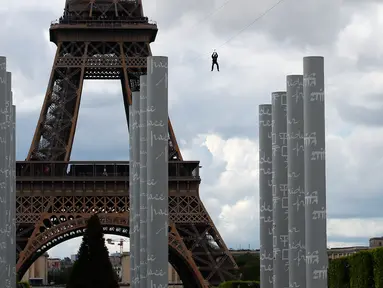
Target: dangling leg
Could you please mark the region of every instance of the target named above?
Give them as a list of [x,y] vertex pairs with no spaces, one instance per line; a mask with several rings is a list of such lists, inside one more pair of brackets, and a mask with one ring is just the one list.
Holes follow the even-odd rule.
[[215,70],[214,69],[214,61],[212,64],[211,71]]
[[218,62],[216,62],[217,68],[218,73],[219,71],[219,66]]

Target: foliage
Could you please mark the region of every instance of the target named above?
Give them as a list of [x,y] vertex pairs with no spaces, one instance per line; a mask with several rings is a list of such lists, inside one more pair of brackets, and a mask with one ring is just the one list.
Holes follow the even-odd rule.
[[374,287],[374,274],[373,276],[374,270],[373,265],[374,263],[371,251],[361,251],[349,257],[350,269],[350,288],[369,288]]
[[70,276],[67,283],[67,288],[78,288],[82,287],[86,288],[88,284],[87,277],[83,277],[86,275],[90,275],[89,264],[89,227],[88,225],[84,235],[77,255],[77,259],[72,267]]
[[334,259],[330,261],[328,270],[329,284],[329,288],[350,288],[350,284],[349,265],[348,257],[341,257],[343,258]]
[[67,267],[65,268],[60,269],[62,270],[57,270],[49,271],[48,274],[48,283],[49,283],[53,282],[54,284],[61,285],[68,283],[71,275],[72,269],[72,267]]
[[374,280],[375,288],[383,288],[383,250],[382,248],[378,248],[371,251],[373,258],[373,263],[374,271],[373,269],[374,276]]
[[18,282],[17,284],[17,288],[30,288],[30,284],[28,282],[22,281],[24,282]]
[[248,287],[259,288],[260,286],[259,281],[227,281],[229,282],[225,282],[220,285],[219,288],[243,288]]
[[116,273],[113,268],[109,258],[108,250],[106,246],[102,228],[100,221],[97,215],[93,215],[88,221],[86,229],[81,246],[80,247],[77,260],[73,266],[71,275],[66,288],[117,288],[119,287]]
[[240,279],[244,281],[259,281],[260,279],[260,259],[258,254],[255,254],[248,253],[240,255],[234,257],[237,264],[239,268],[238,272],[241,277]]
[[374,249],[361,251],[350,256],[331,260],[329,266],[328,272],[329,280],[329,288],[383,288],[383,248]]
[[[383,288],[383,248],[378,248],[376,249],[361,251],[350,256],[331,260],[329,262],[328,275],[329,279],[328,284],[328,288]],[[256,278],[259,279],[259,256],[257,261],[254,256],[248,253],[234,257],[238,265],[243,280],[251,280],[244,277]],[[255,287],[259,288],[259,282],[245,281],[231,281],[220,284],[219,288]],[[252,270],[253,275],[249,274]],[[249,267],[253,265],[250,269]]]

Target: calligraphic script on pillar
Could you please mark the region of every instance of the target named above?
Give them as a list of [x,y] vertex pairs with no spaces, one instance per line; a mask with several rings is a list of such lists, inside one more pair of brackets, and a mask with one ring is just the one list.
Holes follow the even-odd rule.
[[[26,161],[17,162],[17,269],[20,278],[31,264],[44,252],[63,241],[82,235],[87,219],[94,213],[99,213],[105,233],[129,236],[129,162],[72,162],[70,158],[79,112],[83,83],[85,79],[121,79],[122,93],[127,121],[129,107],[132,103],[131,92],[139,90],[139,77],[146,74],[147,57],[151,55],[150,43],[154,41],[158,32],[157,25],[144,16],[141,0],[66,0],[63,16],[50,26],[50,39],[58,46],[41,112]],[[169,119],[169,216],[170,220],[169,245],[170,249],[169,260],[178,273],[185,287],[208,287],[234,278],[237,266],[202,203],[199,196],[199,186],[200,182],[198,161],[183,161],[172,126]]]

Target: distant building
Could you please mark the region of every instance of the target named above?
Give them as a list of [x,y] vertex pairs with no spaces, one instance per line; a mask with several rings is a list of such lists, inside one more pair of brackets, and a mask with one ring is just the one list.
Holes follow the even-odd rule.
[[65,257],[65,258],[61,260],[61,269],[65,269],[69,268],[73,266],[73,262],[72,261],[69,257]]
[[75,262],[76,261],[78,257],[77,254],[75,254],[71,255],[71,258],[70,258],[72,262]]
[[48,270],[49,272],[53,271],[57,271],[61,270],[61,259],[57,258],[48,258],[47,261],[48,266]]
[[[367,250],[371,247],[365,246],[356,246],[354,247],[346,247],[330,248],[328,249],[328,253],[329,259],[334,259],[346,256],[349,256],[360,251]],[[239,256],[247,254],[258,255],[259,255],[260,251],[259,249],[249,250],[251,249],[238,249],[240,250],[229,249],[230,253],[234,256]],[[379,238],[380,240],[380,246],[383,246],[383,237]],[[378,239],[378,238],[372,238],[374,239]],[[375,245],[379,245],[379,244],[375,244]],[[371,244],[371,239],[370,242]]]
[[[130,253],[128,252],[124,252],[121,258],[122,260],[122,277],[121,282],[122,284],[126,284],[130,283]],[[169,284],[175,284],[173,285],[169,285],[168,288],[183,288],[182,282],[178,274],[174,268],[172,267],[170,263],[168,265],[168,274]]]
[[114,270],[118,276],[120,283],[122,280],[122,255],[119,253],[114,253],[110,255],[109,258]]
[[369,244],[370,248],[375,248],[382,247],[383,245],[383,237],[374,237],[369,239]]
[[356,253],[365,250],[367,250],[371,247],[365,246],[357,246],[353,247],[344,247],[332,248],[328,249],[328,253],[329,259],[334,259],[342,257],[349,256]]
[[22,282],[29,282],[29,279],[35,279],[37,278],[42,279],[43,285],[47,285],[48,275],[48,262],[47,260],[49,256],[48,253],[45,253],[41,256],[31,265],[22,278]]
[[233,256],[239,256],[247,254],[257,255],[261,252],[260,251],[259,249],[237,249],[239,250],[233,249],[229,249],[229,251],[232,255]]

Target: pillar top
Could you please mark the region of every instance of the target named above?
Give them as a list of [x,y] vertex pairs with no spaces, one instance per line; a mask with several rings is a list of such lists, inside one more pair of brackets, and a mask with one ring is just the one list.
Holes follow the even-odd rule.
[[307,56],[303,57],[303,59],[324,59],[324,57],[322,56]]
[[1,67],[0,65],[0,70],[5,70],[6,68],[6,63],[7,61],[6,56],[0,56],[0,63]]
[[306,58],[325,58],[322,56],[307,56],[303,57],[303,59]]

